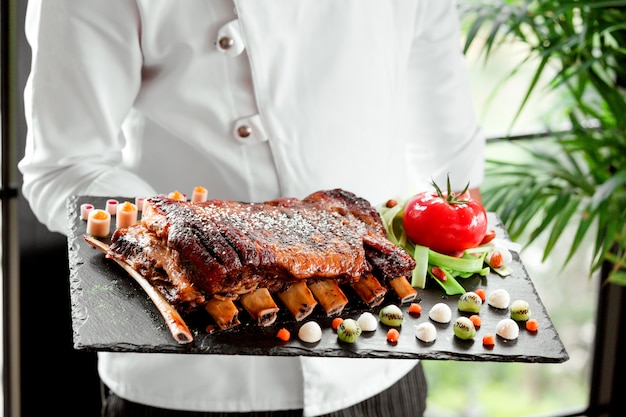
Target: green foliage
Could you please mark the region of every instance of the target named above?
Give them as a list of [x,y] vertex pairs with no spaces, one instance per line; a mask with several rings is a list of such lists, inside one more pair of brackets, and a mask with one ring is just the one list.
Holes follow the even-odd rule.
[[562,415],[564,405],[571,409],[578,408],[583,409],[587,398],[586,383],[568,373],[559,375],[557,384],[547,374],[553,372],[554,364],[505,363],[497,362],[432,361],[422,360],[428,383],[427,410],[434,416],[453,416],[476,415],[487,417],[525,417],[533,415]]
[[[520,64],[533,62],[536,69],[518,109],[516,119],[533,94],[546,94],[555,89],[564,92],[561,110],[568,115],[572,128],[552,133],[555,139],[550,145],[541,140],[519,148],[531,158],[524,162],[489,160],[486,173],[497,180],[483,191],[486,209],[499,213],[514,240],[526,231],[532,243],[542,232],[549,235],[544,251],[544,259],[550,255],[566,226],[576,221],[579,226],[570,245],[568,261],[574,256],[582,241],[595,230],[592,273],[604,265],[610,265],[609,281],[622,285],[626,284],[626,0],[494,0],[465,2],[460,8],[467,30],[465,50],[478,46],[486,61],[495,49],[514,42],[521,42],[529,47]],[[554,73],[547,90],[538,87],[543,76]],[[529,220],[537,217],[542,219],[537,226]]]

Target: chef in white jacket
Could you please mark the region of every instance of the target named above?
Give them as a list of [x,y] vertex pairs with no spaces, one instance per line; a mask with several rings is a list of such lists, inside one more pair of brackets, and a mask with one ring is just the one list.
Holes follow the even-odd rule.
[[[444,184],[448,174],[454,188],[477,187],[482,183],[484,139],[474,116],[460,45],[458,17],[454,0],[266,0],[106,0],[29,0],[25,32],[32,49],[32,69],[25,91],[25,112],[28,128],[25,156],[18,164],[24,178],[23,192],[39,220],[53,231],[67,233],[66,199],[71,195],[118,196],[147,196],[179,190],[190,192],[197,184],[206,187],[211,198],[256,202],[283,196],[301,198],[319,189],[344,188],[377,204],[392,197],[407,196],[423,188],[432,180]],[[425,387],[407,393],[407,388],[424,381],[420,366],[411,360],[109,353],[98,354],[98,372],[111,397],[146,410],[178,410],[232,413],[273,410],[279,415],[380,415],[370,406],[360,406],[394,390],[396,397],[385,415],[420,415]],[[118,407],[108,406],[107,415],[137,415]]]

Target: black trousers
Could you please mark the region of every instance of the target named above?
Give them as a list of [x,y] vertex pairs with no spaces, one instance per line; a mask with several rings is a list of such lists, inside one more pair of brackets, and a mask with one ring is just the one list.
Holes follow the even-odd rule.
[[[391,387],[377,395],[346,409],[327,414],[321,417],[419,417],[423,416],[426,406],[427,385],[422,366],[420,361],[416,367]],[[304,415],[302,410],[292,410],[239,413],[213,412],[196,412],[169,410],[143,405],[122,399],[113,393],[108,393],[103,397],[102,417],[296,417]]]

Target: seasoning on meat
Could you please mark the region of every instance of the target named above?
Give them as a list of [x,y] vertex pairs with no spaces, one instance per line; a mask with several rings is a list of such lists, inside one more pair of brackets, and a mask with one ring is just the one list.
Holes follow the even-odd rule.
[[[393,288],[407,288],[401,285],[390,285],[394,280],[409,277],[416,263],[411,256],[388,240],[378,212],[364,199],[341,189],[315,192],[304,199],[283,198],[261,203],[241,203],[232,201],[214,200],[194,203],[157,196],[146,200],[140,224],[119,229],[112,236],[108,257],[123,260],[147,278],[164,296],[168,301],[183,311],[193,310],[213,299],[241,300],[242,296],[263,296],[264,300],[246,300],[246,304],[258,307],[262,302],[265,313],[251,312],[252,317],[258,316],[260,326],[272,323],[276,309],[266,297],[277,295],[299,321],[311,312],[318,302],[328,315],[338,315],[348,301],[339,286],[346,284],[358,288],[362,277],[368,285],[363,287],[364,300],[369,306],[380,302],[386,290],[377,279]],[[239,323],[235,316],[223,320],[228,323]],[[401,299],[411,299],[403,293]]]

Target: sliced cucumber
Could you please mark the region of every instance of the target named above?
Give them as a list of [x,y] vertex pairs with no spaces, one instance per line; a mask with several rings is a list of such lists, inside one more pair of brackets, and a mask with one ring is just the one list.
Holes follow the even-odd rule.
[[430,266],[428,267],[428,273],[435,282],[437,282],[446,293],[448,295],[454,295],[463,294],[467,291],[460,284],[456,279],[452,273],[447,268],[441,267],[446,276],[445,282],[443,281],[432,274]]
[[413,256],[416,262],[416,266],[412,273],[412,279],[411,283],[413,287],[418,288],[424,289],[426,286],[426,279],[428,275],[428,264],[429,250],[427,247],[419,245],[415,245]]
[[475,273],[483,270],[484,258],[480,257],[474,257],[470,255],[459,258],[447,255],[431,250],[429,250],[429,263],[441,267],[461,272],[468,272]]
[[490,271],[490,269],[488,266],[483,268],[476,272],[480,275],[484,277],[488,275]]
[[508,265],[504,264],[502,267],[498,268],[490,268],[499,275],[504,277],[512,274],[513,271],[512,270]]
[[402,247],[406,244],[406,237],[404,236],[404,231],[400,224],[398,228],[398,219],[401,221],[403,210],[403,204],[398,203],[397,205],[391,208],[387,208],[386,206],[380,206],[378,210],[389,239],[395,244]]

